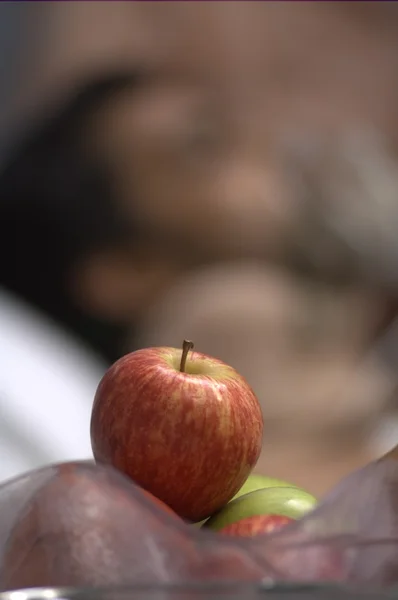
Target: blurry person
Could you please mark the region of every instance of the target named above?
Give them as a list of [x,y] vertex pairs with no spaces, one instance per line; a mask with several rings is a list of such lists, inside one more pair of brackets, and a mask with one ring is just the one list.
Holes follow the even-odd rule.
[[[314,457],[326,439],[326,430],[344,432],[344,423],[366,424],[385,402],[384,374],[374,373],[378,391],[361,413],[361,402],[341,402],[332,419],[327,417],[325,396],[315,393],[314,379],[329,389],[327,373],[331,370],[337,387],[356,369],[358,361],[386,319],[396,296],[397,148],[398,44],[396,11],[381,3],[241,3],[162,3],[134,3],[147,18],[150,60],[131,59],[131,73],[91,85],[87,70],[77,87],[85,89],[58,114],[45,113],[40,129],[17,147],[0,179],[1,283],[81,335],[110,360],[138,344],[172,339],[161,331],[182,332],[183,312],[175,307],[155,330],[148,315],[156,315],[168,293],[206,266],[220,263],[219,279],[223,282],[223,263],[249,260],[261,265],[261,281],[279,269],[287,284],[282,285],[286,320],[297,302],[302,308],[304,325],[296,325],[296,317],[273,333],[284,351],[277,352],[263,374],[282,372],[288,386],[277,391],[275,378],[262,377],[254,386],[270,412],[284,409],[278,437],[289,436],[289,388],[295,390],[295,398],[309,399],[306,411],[298,401],[291,414],[303,413],[295,448],[319,428],[320,436],[307,446]],[[217,347],[211,328],[203,326],[202,349],[207,353],[230,355],[235,367],[245,372],[257,343]],[[228,332],[228,301],[234,301],[234,289],[227,285],[217,320],[220,338]],[[246,290],[234,325],[241,327],[247,318]],[[195,295],[198,308],[207,311],[203,296],[210,287],[204,283]],[[267,286],[262,294],[253,293],[260,312]],[[312,409],[317,416],[309,426],[303,422]],[[207,304],[216,303],[216,294],[208,293]],[[182,307],[187,305],[185,291],[180,291]],[[336,451],[337,433],[329,447]],[[140,324],[140,339],[133,334]]]
[[[379,286],[379,294],[371,293],[385,314],[383,288],[394,283],[393,257],[395,251],[394,220],[395,183],[397,179],[396,164],[377,139],[348,138],[341,147],[326,142],[311,155],[307,138],[296,147],[287,143],[281,163],[280,197],[293,206],[278,218],[261,199],[261,188],[255,188],[253,207],[232,200],[235,194],[249,199],[252,185],[260,185],[254,174],[237,159],[231,166],[228,151],[217,166],[203,156],[205,172],[178,172],[173,165],[173,137],[186,144],[193,132],[178,129],[184,118],[180,105],[196,110],[195,87],[184,95],[185,81],[163,83],[158,73],[138,72],[117,74],[83,85],[54,116],[19,142],[0,173],[0,283],[57,321],[111,362],[127,350],[132,338],[132,331],[154,302],[190,271],[211,263],[250,258],[294,270],[303,277],[345,287],[366,281]],[[374,191],[368,180],[372,167],[380,182]],[[165,169],[161,152],[169,153],[170,167]],[[195,135],[207,137],[211,133],[200,129]],[[188,195],[189,177],[196,178]],[[356,227],[355,217],[361,214],[362,224]],[[238,168],[249,170],[248,178]],[[226,184],[217,186],[218,177]],[[166,136],[164,150],[160,142]],[[383,201],[386,207],[377,211]]]
[[[394,270],[395,236],[385,232],[395,230],[395,182],[381,189],[376,168],[371,171],[374,187],[365,204],[345,168],[346,161],[365,150],[371,163],[387,160],[394,172],[398,127],[395,108],[398,82],[394,74],[397,23],[394,13],[360,4],[355,10],[342,3],[319,5],[307,3],[248,3],[230,5],[165,3],[159,11],[153,3],[137,3],[153,39],[149,58],[133,71],[90,80],[88,74],[64,100],[62,108],[46,114],[35,131],[17,145],[0,179],[2,243],[19,261],[18,269],[4,252],[2,283],[82,335],[111,360],[123,353],[126,328],[134,327],[147,307],[180,277],[198,266],[225,260],[250,258],[293,267],[316,278],[344,281],[365,276],[370,262]],[[336,181],[341,180],[350,186],[343,202]],[[18,223],[18,239],[10,232],[13,224]],[[372,266],[374,277],[383,275]],[[387,197],[381,210],[380,197]]]

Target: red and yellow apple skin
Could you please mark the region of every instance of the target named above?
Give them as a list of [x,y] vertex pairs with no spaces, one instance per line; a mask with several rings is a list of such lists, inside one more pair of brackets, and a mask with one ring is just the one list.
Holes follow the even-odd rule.
[[289,524],[295,522],[295,520],[285,516],[277,515],[256,515],[241,520],[231,524],[220,530],[220,533],[225,535],[243,537],[252,537],[273,532],[284,527]]
[[91,439],[94,456],[97,462],[111,464],[165,503],[181,517],[191,521],[199,521],[213,514],[226,504],[240,489],[257,462],[262,447],[263,421],[260,405],[251,387],[234,369],[221,361],[197,352],[188,352],[184,370],[180,372],[182,351],[174,348],[162,347],[142,349],[124,356],[110,367],[99,384],[94,401],[91,422]]

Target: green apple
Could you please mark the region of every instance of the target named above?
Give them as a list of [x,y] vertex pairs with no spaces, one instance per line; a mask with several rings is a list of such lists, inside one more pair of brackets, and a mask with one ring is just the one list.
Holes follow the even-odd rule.
[[230,502],[219,511],[207,520],[203,527],[218,531],[236,522],[249,517],[263,515],[274,515],[285,516],[297,520],[316,507],[317,501],[312,495],[305,491],[295,487],[275,487],[273,488],[259,489],[241,496]]
[[260,489],[282,487],[296,488],[299,487],[294,484],[285,481],[270,477],[265,476],[258,474],[251,474],[243,485],[238,492],[234,496],[231,501],[241,496]]
[[[237,498],[241,496],[260,489],[280,487],[285,487],[299,489],[295,484],[278,479],[258,474],[252,473],[240,489],[230,501],[231,502]],[[194,524],[200,528],[208,520],[207,519]]]

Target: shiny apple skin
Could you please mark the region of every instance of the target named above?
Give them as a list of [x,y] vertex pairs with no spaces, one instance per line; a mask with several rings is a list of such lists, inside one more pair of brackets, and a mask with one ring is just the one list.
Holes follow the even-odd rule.
[[251,387],[235,370],[219,360],[197,352],[190,352],[186,364],[186,373],[179,372],[181,350],[164,347],[138,350],[121,358],[108,369],[98,387],[94,400],[91,422],[91,438],[93,453],[97,462],[111,464],[161,500],[185,520],[199,521],[214,513],[227,503],[242,486],[258,460],[262,446],[263,420],[260,405]]
[[296,521],[293,519],[285,516],[277,515],[257,515],[240,520],[231,524],[220,530],[219,533],[225,535],[241,537],[253,537],[259,535],[268,534],[282,528]]

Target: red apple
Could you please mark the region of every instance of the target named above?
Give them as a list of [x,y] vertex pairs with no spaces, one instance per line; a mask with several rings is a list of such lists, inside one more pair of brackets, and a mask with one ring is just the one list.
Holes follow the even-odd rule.
[[168,506],[163,502],[157,498],[152,494],[146,490],[142,488],[141,489],[142,493],[149,499],[150,499],[152,503],[162,510],[176,517],[177,517],[176,513]]
[[183,351],[167,347],[141,349],[119,359],[105,374],[98,387],[94,401],[91,422],[91,439],[94,456],[97,462],[110,464],[129,476],[139,485],[167,504],[182,518],[193,521],[199,521],[211,515],[227,503],[241,487],[257,462],[262,446],[263,419],[259,403],[249,384],[231,367],[219,360],[191,350],[193,343],[184,341]]
[[270,533],[283,527],[295,521],[296,520],[285,516],[275,515],[255,515],[240,520],[225,527],[218,532],[226,535],[244,537],[253,537],[257,535]]

